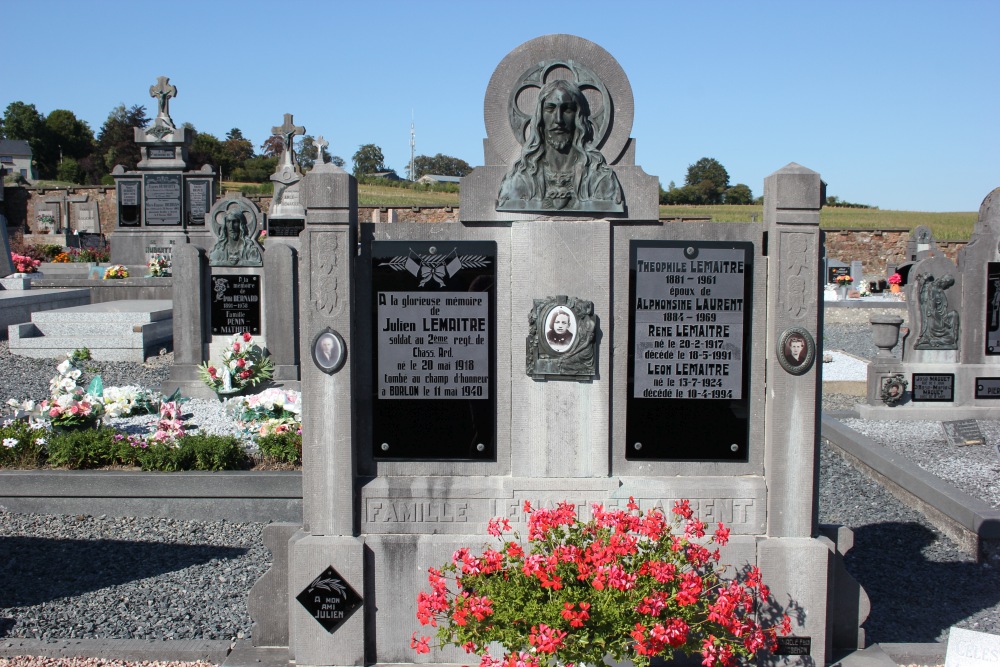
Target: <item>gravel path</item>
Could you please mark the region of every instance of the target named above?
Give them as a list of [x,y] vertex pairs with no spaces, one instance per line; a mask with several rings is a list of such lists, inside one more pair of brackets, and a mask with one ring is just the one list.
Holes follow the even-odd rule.
[[[0,512],[0,601],[0,636],[39,638],[237,639],[250,636],[250,621],[245,602],[250,587],[268,566],[269,556],[260,539],[262,525],[221,522],[187,522],[159,519],[25,515]],[[856,547],[847,554],[847,568],[870,595],[873,610],[866,624],[868,643],[943,641],[951,625],[1000,634],[1000,566],[978,565],[916,512],[825,448],[821,452],[820,491],[820,522],[845,524],[854,530]],[[5,343],[0,343],[0,398],[45,398],[56,363],[10,356]],[[165,379],[172,357],[168,355],[143,365],[93,362],[85,364],[101,373],[106,385],[129,384],[153,385]],[[866,327],[831,325],[824,331],[824,346],[864,357],[875,355]],[[859,400],[856,396],[824,395],[824,410],[844,409]]]

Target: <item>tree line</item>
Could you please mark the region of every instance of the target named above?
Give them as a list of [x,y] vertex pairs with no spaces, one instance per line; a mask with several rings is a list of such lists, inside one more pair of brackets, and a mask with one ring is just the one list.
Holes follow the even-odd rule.
[[[96,134],[87,122],[80,119],[71,111],[60,108],[44,115],[33,104],[17,101],[9,104],[0,119],[0,139],[25,139],[31,148],[36,177],[43,180],[56,180],[79,184],[113,184],[110,172],[119,164],[132,171],[141,159],[140,150],[134,141],[134,128],[145,128],[150,122],[145,106],[120,104],[113,108]],[[190,123],[183,124],[194,136],[189,148],[189,165],[193,170],[209,164],[226,179],[231,181],[265,183],[274,172],[283,149],[281,137],[271,135],[257,150],[239,128],[232,128],[223,139],[206,132],[200,132]],[[464,176],[473,169],[465,161],[438,153],[434,157],[422,155],[415,158],[413,181],[425,174]],[[295,150],[298,162],[305,169],[311,169],[318,160],[344,167],[345,159],[319,148],[311,134],[296,138]],[[357,176],[394,171],[386,166],[381,148],[374,144],[364,144],[353,156],[353,172]]]

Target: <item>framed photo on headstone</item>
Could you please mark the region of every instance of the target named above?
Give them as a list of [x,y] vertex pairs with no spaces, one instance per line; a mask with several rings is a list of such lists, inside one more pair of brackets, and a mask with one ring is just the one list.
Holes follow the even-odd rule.
[[[748,461],[749,392],[753,267],[753,243],[747,242],[691,241],[632,241],[630,247],[628,375],[626,425],[626,458],[632,460],[717,461]],[[682,422],[692,428],[677,429]]]
[[383,460],[494,460],[496,453],[496,243],[491,241],[438,241],[429,242],[377,241],[372,243],[372,392],[373,456]]

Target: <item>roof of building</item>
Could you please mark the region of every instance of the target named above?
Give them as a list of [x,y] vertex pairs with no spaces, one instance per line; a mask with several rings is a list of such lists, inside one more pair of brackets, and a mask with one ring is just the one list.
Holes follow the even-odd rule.
[[27,140],[13,139],[0,139],[0,153],[11,155],[24,156],[30,157],[32,153],[31,149]]

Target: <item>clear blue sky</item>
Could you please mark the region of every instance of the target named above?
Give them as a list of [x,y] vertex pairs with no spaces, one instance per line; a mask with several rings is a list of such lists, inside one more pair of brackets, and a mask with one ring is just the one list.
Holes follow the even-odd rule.
[[820,172],[831,195],[884,208],[932,211],[976,211],[985,195],[1000,184],[1000,0],[955,1],[635,2],[525,2],[279,1],[176,0],[166,3],[81,0],[0,1],[4,54],[0,77],[0,110],[13,100],[34,104],[43,115],[61,107],[73,111],[96,132],[116,104],[142,104],[156,112],[148,91],[158,75],[167,75],[180,92],[170,108],[173,119],[221,137],[236,126],[259,147],[287,111],[312,135],[325,135],[331,152],[349,160],[361,143],[380,145],[388,165],[402,174],[408,161],[411,113],[415,122],[417,155],[443,153],[482,165],[483,97],[492,72],[506,54],[525,41],[549,33],[571,33],[598,43],[617,59],[630,79],[635,98],[636,161],[664,184],[683,183],[688,165],[705,156],[720,160],[734,183],[744,182],[759,196],[766,175],[793,161]]

